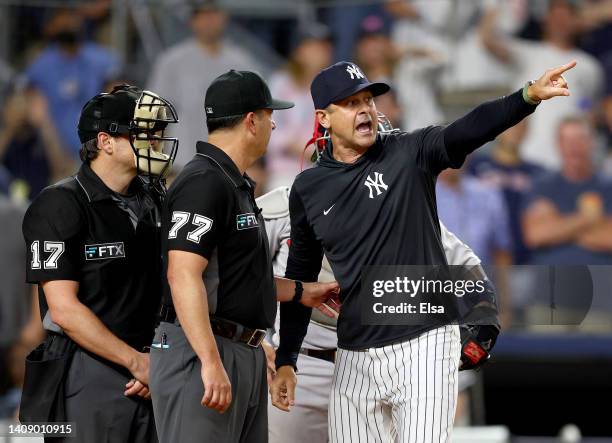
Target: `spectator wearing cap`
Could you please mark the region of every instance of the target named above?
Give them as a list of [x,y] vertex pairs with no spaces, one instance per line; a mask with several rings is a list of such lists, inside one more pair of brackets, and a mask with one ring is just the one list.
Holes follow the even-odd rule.
[[297,300],[308,306],[317,306],[337,288],[336,284],[304,283],[274,277],[264,220],[254,198],[255,184],[244,171],[264,154],[274,126],[273,111],[291,108],[293,103],[274,99],[262,78],[254,72],[231,70],[215,79],[206,92],[205,105],[209,134],[208,142],[198,142],[196,155],[183,169],[170,187],[164,207],[164,251],[168,284],[162,300],[161,322],[155,334],[151,358],[151,385],[158,433],[162,442],[201,442],[204,435],[221,442],[268,442],[267,393],[267,361],[261,346],[267,328],[273,327],[276,311],[276,300],[287,301],[298,294]]
[[542,178],[535,183],[531,192],[526,196],[523,215],[524,241],[534,251],[531,263],[537,264],[608,265],[612,263],[612,182],[598,173],[594,163],[594,149],[593,130],[586,120],[576,117],[565,118],[559,125],[557,131],[558,147],[562,163],[561,171],[552,173]]
[[333,60],[350,60],[354,54],[355,45],[360,32],[360,26],[364,19],[372,15],[383,17],[386,22],[390,22],[390,18],[385,11],[383,5],[371,2],[373,4],[343,4],[336,6],[331,6],[323,11],[324,22],[331,30],[334,46]]
[[203,102],[202,97],[207,88],[217,76],[231,69],[243,69],[258,70],[262,67],[252,56],[239,46],[229,41],[225,36],[225,32],[229,18],[225,10],[214,0],[198,0],[193,2],[189,23],[193,36],[171,47],[159,55],[154,64],[148,83],[149,88],[160,93],[174,103],[181,118],[173,134],[180,139],[182,148],[179,152],[174,166],[181,169],[194,155],[197,141],[206,139],[207,131],[203,114]]
[[275,136],[271,138],[266,158],[269,177],[267,189],[271,190],[279,186],[290,186],[299,171],[300,159],[304,150],[304,143],[311,137],[314,118],[314,109],[309,89],[311,81],[317,73],[331,62],[332,50],[327,28],[323,25],[314,23],[303,28],[297,33],[289,59],[285,67],[273,75],[270,82],[271,91],[275,95],[286,97],[296,104],[290,112],[278,114],[275,119],[277,126]]
[[389,37],[389,33],[384,21],[380,16],[370,15],[362,21],[355,47],[355,61],[361,68],[366,76],[373,81],[384,81],[388,82],[393,79],[395,66],[397,61],[397,52],[394,45]]
[[50,43],[37,58],[29,65],[24,74],[29,86],[41,92],[48,102],[50,116],[56,128],[65,151],[74,161],[78,161],[78,153],[81,145],[75,130],[82,105],[92,96],[102,91],[105,81],[120,71],[120,62],[116,55],[104,47],[91,42],[83,42],[82,18],[71,9],[59,9],[52,14],[46,25],[45,30]]

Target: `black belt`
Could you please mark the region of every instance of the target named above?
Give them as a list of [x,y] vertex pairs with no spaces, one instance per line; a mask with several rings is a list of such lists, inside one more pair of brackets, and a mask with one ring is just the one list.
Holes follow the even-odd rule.
[[[256,348],[260,346],[266,335],[266,330],[262,329],[254,329],[246,327],[238,323],[216,317],[211,316],[210,321],[213,334],[221,336],[238,342],[247,344],[249,346]],[[172,306],[162,305],[159,316],[161,322],[165,322],[178,324],[176,313]]]
[[320,350],[306,349],[302,348],[299,353],[306,355],[333,363],[335,363],[336,355],[337,350],[335,349]]
[[159,314],[159,321],[161,322],[174,323],[178,323],[177,320],[177,316],[175,311],[173,307],[171,306],[166,305],[162,305]]

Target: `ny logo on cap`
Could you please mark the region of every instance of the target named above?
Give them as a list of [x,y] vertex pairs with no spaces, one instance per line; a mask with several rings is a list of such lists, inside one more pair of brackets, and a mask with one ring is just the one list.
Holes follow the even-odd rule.
[[350,74],[351,80],[358,79],[363,79],[364,75],[361,71],[356,65],[352,64],[348,66],[347,65],[346,71]]
[[209,114],[213,114],[213,108],[211,107],[206,107],[206,113]]

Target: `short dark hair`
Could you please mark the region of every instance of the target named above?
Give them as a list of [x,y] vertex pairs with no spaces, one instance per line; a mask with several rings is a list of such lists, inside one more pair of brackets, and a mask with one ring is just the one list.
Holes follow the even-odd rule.
[[206,124],[207,122],[208,134],[212,133],[217,130],[224,129],[231,129],[235,127],[245,118],[247,114],[246,113],[240,115],[223,117],[213,118],[207,119]]
[[575,11],[579,8],[579,4],[577,0],[550,0],[548,3],[548,11],[552,10],[553,8],[558,6],[565,7],[569,8],[570,10]]
[[97,137],[92,139],[91,139],[86,142],[82,144],[79,153],[80,159],[85,163],[90,163],[90,161],[95,159],[98,155],[99,150],[97,142]]
[[191,15],[192,17],[201,12],[213,12],[222,11],[223,9],[217,0],[192,0],[190,5],[191,9]]
[[587,118],[581,115],[568,115],[561,119],[557,126],[557,134],[559,134],[562,128],[568,125],[579,125],[583,126],[588,129],[589,132],[592,132],[593,130],[591,123]]

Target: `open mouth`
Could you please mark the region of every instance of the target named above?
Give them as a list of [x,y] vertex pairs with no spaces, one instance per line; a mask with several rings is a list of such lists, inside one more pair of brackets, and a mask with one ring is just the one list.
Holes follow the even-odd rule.
[[372,123],[371,121],[368,121],[357,124],[356,129],[356,130],[359,134],[368,135],[372,133]]

